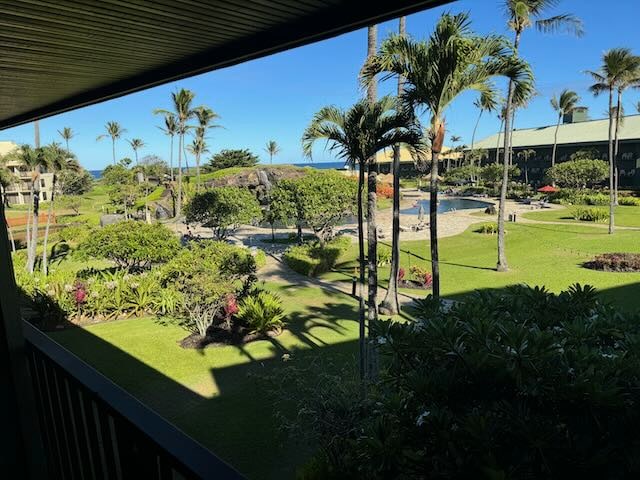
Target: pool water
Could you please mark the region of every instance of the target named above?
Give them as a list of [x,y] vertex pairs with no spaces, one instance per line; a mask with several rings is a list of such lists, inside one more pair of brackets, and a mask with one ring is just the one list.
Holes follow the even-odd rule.
[[[439,200],[437,209],[438,213],[445,213],[454,210],[461,210],[470,209],[485,208],[494,204],[487,202],[469,199],[455,198],[441,198]],[[417,201],[413,207],[401,210],[401,214],[417,215],[421,204],[426,215],[429,213],[430,201],[426,199]]]

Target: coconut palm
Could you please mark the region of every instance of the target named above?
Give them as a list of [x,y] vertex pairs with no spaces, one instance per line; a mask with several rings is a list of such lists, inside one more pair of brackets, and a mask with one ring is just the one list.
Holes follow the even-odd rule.
[[558,114],[557,122],[554,134],[554,142],[552,150],[551,167],[555,166],[557,149],[557,141],[560,124],[564,115],[572,113],[575,109],[580,99],[577,93],[570,90],[564,89],[558,98],[555,94],[550,101],[552,107]]
[[[396,144],[393,148],[392,170],[393,178],[392,234],[391,258],[389,280],[385,297],[379,307],[379,312],[389,315],[396,315],[400,310],[398,298],[398,279],[400,264],[400,146]],[[398,34],[402,37],[406,36],[406,17],[403,16],[399,18],[399,30]],[[402,76],[398,76],[397,83],[397,93],[399,99],[403,92],[403,80]]]
[[112,153],[113,165],[117,164],[116,163],[116,154],[115,149],[116,141],[121,138],[126,131],[118,122],[110,121],[105,124],[106,134],[99,135],[97,138],[98,141],[102,140],[103,138],[110,137],[112,142]]
[[53,174],[51,195],[43,243],[42,264],[42,271],[45,276],[48,274],[48,242],[51,219],[54,214],[54,204],[58,177],[61,172],[67,170],[73,170],[77,171],[80,167],[76,160],[71,155],[68,150],[63,149],[57,142],[53,142],[49,145],[45,146],[42,150],[48,170]]
[[[462,138],[463,137],[456,135],[452,135],[450,136],[451,148],[450,153],[454,153],[459,151],[459,145],[457,145],[461,142]],[[451,165],[451,155],[448,155],[447,162],[447,170],[449,170]],[[454,163],[454,168],[455,166],[455,161]]]
[[61,130],[56,130],[65,142],[67,152],[70,152],[69,145],[69,140],[73,138],[75,134],[70,127],[65,127]]
[[[312,147],[318,140],[325,140],[330,151],[354,168],[358,166],[361,172],[377,153],[398,144],[405,144],[410,151],[416,152],[421,149],[421,129],[415,122],[412,112],[406,109],[398,110],[396,98],[386,96],[372,103],[367,100],[361,100],[345,111],[333,106],[324,107],[316,114],[304,132],[302,139],[303,152],[308,158],[312,158]],[[358,208],[357,217],[359,237],[363,231],[363,199],[364,181],[358,184],[357,203]],[[359,246],[360,250],[359,255],[360,273],[365,269],[363,241]],[[361,328],[361,361],[364,361],[366,331]],[[376,311],[376,304],[368,306]],[[365,366],[361,362],[361,368]],[[364,377],[365,372],[361,371]]]
[[[504,7],[509,27],[514,33],[514,54],[518,55],[522,34],[527,28],[533,27],[542,32],[552,33],[560,31],[572,33],[580,37],[583,33],[582,22],[574,15],[566,13],[544,18],[547,11],[558,4],[560,0],[504,0]],[[500,199],[498,215],[498,252],[497,271],[508,271],[505,245],[505,208],[509,168],[512,162],[511,157],[512,153],[511,144],[513,129],[512,121],[515,107],[519,102],[515,82],[510,80],[508,86],[504,122],[504,145],[503,176],[500,194]]]
[[479,109],[479,113],[472,133],[471,146],[471,150],[474,150],[475,140],[477,129],[479,125],[482,115],[485,111],[488,112],[493,112],[497,108],[498,104],[498,100],[493,91],[487,91],[480,94],[479,98],[474,101],[473,105]]
[[[189,150],[194,154],[196,161],[196,176],[197,180],[196,185],[196,190],[199,190],[200,186],[200,161],[202,153],[205,153],[209,151],[206,147],[206,134],[208,129],[220,127],[212,122],[221,117],[210,108],[203,106],[201,106],[194,109],[194,114],[197,120],[198,124],[195,130],[195,139]],[[201,153],[196,154],[197,150]]]
[[195,114],[195,110],[192,106],[195,93],[186,89],[181,89],[171,94],[174,112],[161,109],[156,109],[153,113],[166,115],[171,114],[175,115],[177,123],[177,133],[179,137],[178,156],[178,188],[176,206],[176,222],[181,215],[182,205],[182,159],[184,148],[184,137],[189,127],[187,123]]
[[131,147],[133,149],[135,158],[136,166],[137,166],[139,162],[138,155],[138,150],[145,147],[146,145],[143,140],[138,138],[134,138],[134,139],[127,140],[127,141]]
[[269,140],[266,145],[265,147],[265,151],[269,156],[271,165],[273,162],[273,157],[280,153],[281,149],[275,140]]
[[525,184],[528,184],[528,162],[530,158],[535,156],[536,155],[536,151],[532,149],[526,149],[521,151],[517,154],[519,158],[523,160],[524,168],[525,180]]
[[173,157],[174,148],[173,144],[174,138],[178,131],[178,127],[175,115],[171,113],[166,113],[164,116],[164,120],[165,124],[164,127],[159,127],[164,133],[170,137],[170,178],[173,183],[174,180]]
[[[17,177],[10,169],[5,166],[9,156],[4,156],[0,156],[0,208],[4,210],[5,207],[8,206],[8,200],[6,196],[6,192],[8,187],[18,181]],[[16,251],[15,242],[13,235],[12,229],[5,217],[5,222],[11,245],[12,249],[12,253]]]
[[426,42],[418,42],[397,36],[391,37],[383,43],[379,52],[365,67],[362,72],[363,81],[368,82],[375,73],[384,73],[386,78],[401,74],[405,79],[405,90],[402,97],[405,104],[429,110],[430,120],[427,135],[431,145],[430,218],[430,241],[433,284],[433,297],[440,298],[440,284],[437,227],[438,179],[438,164],[445,134],[444,114],[452,101],[465,91],[476,90],[481,93],[495,90],[491,79],[504,76],[512,78],[519,94],[531,88],[533,80],[529,66],[513,54],[513,47],[504,37],[492,35],[483,37],[477,36],[471,31],[468,13],[454,15],[446,14],[441,17],[433,33]]
[[618,105],[614,105],[614,95],[617,91],[619,100],[625,85],[630,84],[632,78],[637,75],[640,70],[640,57],[634,56],[629,48],[616,48],[603,53],[603,63],[598,71],[587,71],[594,81],[589,90],[596,96],[608,92],[608,114],[609,120],[608,145],[610,202],[609,234],[613,234],[615,229],[614,211],[615,199],[615,147],[614,142],[616,117],[620,117]]

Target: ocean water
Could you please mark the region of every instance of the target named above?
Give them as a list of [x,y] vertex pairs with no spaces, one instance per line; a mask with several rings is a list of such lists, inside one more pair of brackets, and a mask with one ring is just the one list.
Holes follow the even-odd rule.
[[[344,162],[320,162],[316,163],[310,162],[305,163],[300,163],[292,164],[293,166],[302,167],[309,167],[317,169],[342,169],[346,166]],[[97,181],[101,178],[103,170],[89,170],[89,172]]]

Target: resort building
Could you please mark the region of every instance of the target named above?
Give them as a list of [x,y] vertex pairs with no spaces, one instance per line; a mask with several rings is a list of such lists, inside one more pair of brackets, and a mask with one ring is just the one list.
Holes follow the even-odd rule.
[[[443,146],[441,155],[440,156],[442,168],[446,169],[458,166],[463,158],[463,153],[461,149],[454,148]],[[410,152],[405,148],[401,148],[400,153],[400,177],[415,177],[418,173],[416,167],[416,163]],[[391,173],[393,154],[392,149],[378,153],[376,159],[379,169],[379,173],[383,174],[387,174]],[[425,167],[429,172],[430,153],[428,153]]]
[[[571,155],[581,150],[593,151],[594,159],[608,159],[608,133],[609,119],[588,120],[587,109],[582,106],[572,114],[566,115],[558,130],[556,159],[558,163],[569,160]],[[530,181],[534,183],[542,182],[546,170],[551,167],[551,160],[556,124],[541,127],[513,130],[513,161],[524,173],[525,161]],[[640,115],[630,115],[622,117],[619,132],[619,181],[621,187],[640,187]],[[497,149],[502,159],[504,140],[504,133],[500,132],[475,143],[475,150],[484,150],[488,155],[482,163],[495,162]],[[527,159],[518,153],[533,149]]]
[[[7,169],[13,174],[15,181],[6,188],[5,195],[6,202],[10,205],[21,205],[29,202],[32,185],[32,171],[21,162],[16,160],[10,160],[5,163],[3,167]],[[40,201],[48,201],[51,197],[53,185],[53,173],[40,173],[38,180],[40,196]],[[6,155],[19,147],[11,141],[0,141],[0,157]]]

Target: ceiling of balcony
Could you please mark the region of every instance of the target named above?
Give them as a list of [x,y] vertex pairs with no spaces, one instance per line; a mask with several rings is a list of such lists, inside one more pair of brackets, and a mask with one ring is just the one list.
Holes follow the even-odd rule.
[[196,74],[209,71],[333,36],[368,25],[451,1],[447,0],[125,0],[0,0],[0,129],[9,127]]

